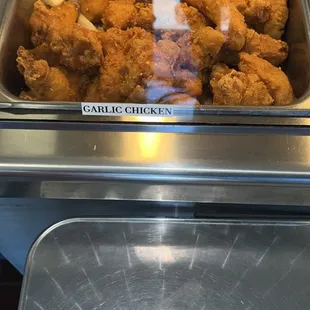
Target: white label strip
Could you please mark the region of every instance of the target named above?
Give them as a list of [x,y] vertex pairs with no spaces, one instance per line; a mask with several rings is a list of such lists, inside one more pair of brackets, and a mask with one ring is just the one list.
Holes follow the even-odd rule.
[[170,105],[150,104],[130,104],[108,103],[81,103],[82,111],[82,115],[103,116],[137,116],[172,117],[174,116],[174,106]]

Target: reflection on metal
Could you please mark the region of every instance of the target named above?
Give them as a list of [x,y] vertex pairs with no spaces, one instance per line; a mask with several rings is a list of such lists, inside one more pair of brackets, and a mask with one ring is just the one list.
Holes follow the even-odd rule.
[[310,223],[286,222],[239,222],[191,221],[131,219],[116,220],[98,219],[77,219],[60,223],[47,230],[37,241],[30,252],[27,264],[19,310],[90,309],[172,310],[231,309],[258,309],[271,310],[278,308],[283,310],[300,309],[308,309],[310,301],[309,292],[310,271],[308,267]]
[[[11,177],[21,178],[29,183],[29,190],[22,192],[30,197],[59,198],[78,198],[136,200],[185,201],[194,202],[287,204],[300,205],[310,205],[310,199],[307,187],[310,181],[310,166],[309,162],[310,136],[305,132],[288,133],[266,134],[251,132],[251,128],[246,129],[247,134],[233,133],[229,128],[228,132],[190,133],[136,132],[45,130],[11,130],[1,129],[0,134],[0,174],[7,187],[13,186],[14,190],[3,191],[2,196],[15,194],[20,197],[19,188]],[[36,188],[41,188],[41,192],[37,192]]]

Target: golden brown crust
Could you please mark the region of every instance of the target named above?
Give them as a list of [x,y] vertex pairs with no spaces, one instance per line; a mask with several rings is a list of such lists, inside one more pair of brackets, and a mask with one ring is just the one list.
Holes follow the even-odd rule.
[[275,105],[286,105],[291,104],[294,100],[294,96],[292,88],[287,76],[282,70],[274,66],[267,61],[255,55],[250,55],[246,53],[240,53],[240,62],[238,66],[240,71],[247,74],[256,74],[263,81],[272,97]]
[[64,28],[54,24],[50,29],[47,37],[47,41],[49,44],[52,51],[60,56],[60,62],[74,70],[85,70],[94,67],[99,67],[102,63],[103,59],[102,48],[96,32],[89,30],[78,24],[73,24],[75,25]]
[[280,65],[288,56],[288,46],[286,42],[280,40],[276,40],[267,35],[259,34],[252,29],[248,29],[246,39],[246,43],[244,47],[243,51],[250,54],[254,54],[264,59],[265,59],[271,63],[276,66]]
[[270,35],[272,38],[277,39],[281,39],[282,35],[283,35],[285,26],[288,18],[288,9],[287,0],[268,0],[271,6],[271,12],[269,20],[265,23],[264,28],[264,33]]
[[224,43],[224,35],[220,32],[210,27],[205,27],[198,30],[199,31],[188,32],[180,38],[177,42],[181,49],[180,56],[178,61],[180,66],[191,69],[195,72],[202,70],[205,68],[210,68],[213,64],[221,49]]
[[48,8],[41,0],[39,0],[34,3],[33,11],[30,20],[30,26],[32,31],[32,35],[31,39],[34,46],[38,46],[45,42],[45,39],[48,33],[51,26],[56,25],[63,29],[74,24],[77,20],[79,13],[78,6],[74,2],[68,1],[64,2],[62,5],[55,7]]
[[57,68],[53,67],[49,67],[48,63],[44,60],[36,60],[31,53],[21,46],[18,50],[18,55],[17,59],[18,67],[20,71],[23,75],[25,79],[26,85],[28,86],[35,98],[39,100],[56,101],[74,101],[77,99],[75,93],[71,87],[69,81],[66,76],[62,71]]
[[224,105],[239,105],[243,106],[270,105],[274,102],[265,85],[256,74],[246,74],[229,68],[223,64],[219,64],[214,66],[212,70],[210,83],[214,98],[213,99],[213,104]]
[[225,37],[225,41],[227,45],[230,49],[240,51],[243,47],[245,43],[245,39],[247,27],[245,22],[244,17],[238,10],[235,5],[228,0],[183,0],[188,4],[196,8],[212,21],[212,22],[216,24],[218,30],[222,32]]
[[104,13],[109,1],[107,0],[79,0],[81,11],[81,12],[86,18],[92,22],[96,22],[95,23],[100,21]]

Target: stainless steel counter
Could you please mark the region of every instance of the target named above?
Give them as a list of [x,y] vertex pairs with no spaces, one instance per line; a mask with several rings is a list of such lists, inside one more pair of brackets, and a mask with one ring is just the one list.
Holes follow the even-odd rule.
[[252,310],[256,309],[273,310],[309,309],[309,286],[310,274],[308,266],[309,252],[309,223],[303,222],[229,221],[187,221],[167,219],[73,219],[55,225],[42,234],[35,243],[30,252],[24,280],[19,310],[53,309],[92,310],[114,309],[131,310],[178,310],[229,309]]
[[[293,128],[225,127],[151,126],[122,127],[109,125],[100,131],[3,129],[0,132],[0,173],[5,184],[10,187],[11,181],[21,180],[29,182],[29,187],[35,186],[35,190],[28,190],[29,197],[60,198],[80,198],[200,202],[278,204],[310,205],[310,197],[307,190],[310,178],[309,152],[310,148],[310,139],[307,128]],[[15,196],[20,197],[17,186]]]

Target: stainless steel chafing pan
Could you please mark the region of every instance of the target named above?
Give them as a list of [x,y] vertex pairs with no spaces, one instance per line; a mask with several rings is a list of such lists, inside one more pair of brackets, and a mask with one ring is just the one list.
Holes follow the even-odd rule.
[[[211,105],[203,105],[195,108],[194,114],[209,114],[216,113],[217,115],[222,113],[226,114],[271,115],[283,116],[287,115],[308,116],[310,108],[310,47],[309,43],[310,25],[309,17],[310,15],[309,2],[306,0],[289,0],[290,15],[286,30],[285,39],[288,43],[290,48],[290,52],[289,57],[283,68],[289,77],[297,100],[293,105],[282,107],[227,107]],[[8,0],[3,10],[1,27],[0,46],[0,104],[1,108],[15,108],[49,110],[80,110],[80,103],[69,103],[61,102],[57,103],[49,102],[27,102],[18,98],[18,94],[24,86],[23,78],[18,71],[16,67],[16,54],[17,48],[21,45],[31,48],[30,38],[29,19],[32,9],[35,0]],[[187,108],[189,111],[193,108]]]

